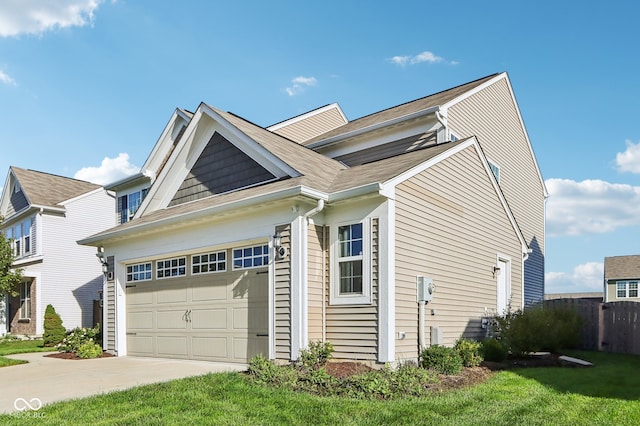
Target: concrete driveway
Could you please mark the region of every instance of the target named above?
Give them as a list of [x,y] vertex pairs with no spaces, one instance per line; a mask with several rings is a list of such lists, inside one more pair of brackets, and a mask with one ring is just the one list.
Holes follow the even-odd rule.
[[247,366],[240,364],[225,364],[200,361],[134,357],[114,357],[85,360],[70,360],[45,357],[46,353],[30,353],[26,354],[9,355],[8,358],[27,360],[28,364],[0,368],[0,413],[11,413],[29,410],[37,410],[39,406],[58,401],[80,398],[129,388],[141,385],[166,381],[215,372],[236,371],[246,370]]

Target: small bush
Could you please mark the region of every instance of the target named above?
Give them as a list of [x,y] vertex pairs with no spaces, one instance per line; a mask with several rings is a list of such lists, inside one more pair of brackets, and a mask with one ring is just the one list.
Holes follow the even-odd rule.
[[459,354],[462,359],[464,367],[475,367],[479,365],[483,360],[481,353],[481,344],[478,342],[470,339],[460,338],[455,342],[454,348]]
[[76,353],[80,358],[85,359],[91,359],[101,357],[103,352],[101,346],[95,343],[89,342],[83,342],[79,347]]
[[422,396],[426,394],[427,389],[426,385],[437,382],[436,378],[431,376],[428,370],[418,367],[417,365],[405,363],[399,365],[394,371],[386,367],[382,370],[382,374],[389,380],[392,394],[399,396],[403,395],[418,396]]
[[252,376],[257,383],[269,384],[277,387],[282,386],[294,387],[298,379],[297,371],[288,366],[279,366],[261,354],[259,354],[251,359],[249,363],[248,373]]
[[310,342],[307,348],[301,350],[298,362],[305,368],[315,369],[324,366],[331,357],[334,350],[332,344],[328,342],[315,341],[317,342]]
[[100,326],[98,325],[93,328],[82,328],[78,327],[70,331],[57,347],[60,352],[72,352],[77,353],[81,345],[88,343],[97,344],[100,336]]
[[533,352],[544,351],[556,352],[560,349],[576,347],[580,340],[581,318],[575,310],[560,308],[546,308],[539,306],[508,313],[496,318],[497,327],[496,331],[514,357]]
[[506,346],[500,341],[499,341],[494,338],[488,338],[481,341],[481,347],[482,353],[484,360],[488,361],[497,362],[501,362],[505,360],[508,354],[508,350]]
[[65,338],[66,330],[62,324],[62,320],[59,314],[57,314],[53,306],[50,304],[45,308],[44,323],[44,331],[43,336],[44,346],[51,347],[58,345]]
[[458,374],[462,369],[463,361],[456,349],[438,345],[434,345],[430,347],[423,349],[420,354],[420,361],[422,368],[431,369],[444,374]]

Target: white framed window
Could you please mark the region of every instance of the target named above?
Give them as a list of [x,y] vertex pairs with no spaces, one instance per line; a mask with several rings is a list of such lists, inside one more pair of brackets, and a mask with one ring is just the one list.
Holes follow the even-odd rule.
[[126,266],[126,272],[127,270],[126,278],[126,282],[145,281],[152,280],[152,265],[150,261],[145,263],[141,263],[129,265]]
[[226,251],[219,251],[208,253],[195,255],[191,256],[192,274],[202,274],[207,273],[222,272],[226,271]]
[[156,276],[158,279],[175,277],[180,276],[186,276],[186,257],[179,257],[181,258],[176,258],[161,260],[156,262]]
[[637,298],[639,293],[638,292],[638,281],[618,281],[616,284],[616,292],[617,298]]
[[497,182],[500,182],[500,168],[497,164],[490,160],[487,160],[490,168]]
[[14,256],[19,258],[33,254],[33,250],[31,236],[35,223],[35,218],[29,218],[17,224],[8,229],[7,236],[11,241],[11,245]]
[[134,216],[142,201],[145,197],[149,189],[142,189],[137,191],[118,197],[118,209],[120,216],[120,223],[125,223],[131,220]]
[[24,282],[20,284],[20,319],[31,319],[31,298],[30,294],[31,282]]
[[268,244],[262,244],[258,245],[238,248],[234,248],[232,252],[233,258],[233,270],[245,269],[268,266],[269,260],[269,248]]
[[371,303],[371,276],[370,255],[371,249],[370,226],[370,219],[360,222],[337,224],[332,226],[331,235],[333,235],[332,248],[332,281],[330,298],[331,304],[366,304]]

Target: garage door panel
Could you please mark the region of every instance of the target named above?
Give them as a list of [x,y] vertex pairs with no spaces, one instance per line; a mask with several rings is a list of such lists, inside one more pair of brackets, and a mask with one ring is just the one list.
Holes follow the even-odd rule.
[[192,337],[192,349],[194,357],[205,358],[215,358],[219,360],[225,360],[229,358],[228,337],[215,337],[211,336],[209,337]]
[[128,352],[133,355],[148,356],[154,356],[154,345],[152,336],[144,336],[128,335],[127,338]]
[[153,327],[153,311],[139,311],[135,312],[129,312],[127,319],[128,324],[130,324],[130,329],[143,330],[151,330]]
[[137,286],[135,287],[127,287],[127,304],[133,306],[144,305],[148,305],[153,304],[153,297],[154,291],[151,287],[141,288]]
[[203,302],[212,301],[227,300],[228,290],[228,283],[226,279],[215,279],[215,280],[194,284],[193,288],[192,299],[193,302]]
[[187,302],[187,282],[176,282],[176,280],[172,280],[172,283],[163,283],[163,286],[158,286],[158,290],[156,291],[157,299],[157,304],[178,303],[183,303],[183,304]]
[[246,330],[248,327],[248,308],[242,307],[231,308],[232,312],[233,321],[232,326],[234,330]]
[[158,311],[156,315],[156,328],[158,331],[167,330],[186,330],[188,323],[186,320],[187,314],[187,309],[178,309],[174,310],[166,310]]
[[176,336],[165,336],[161,335],[156,338],[157,351],[158,355],[171,356],[187,357],[188,352],[187,349],[187,342],[188,338],[186,335]]
[[195,330],[205,329],[222,330],[227,329],[227,308],[218,308],[216,309],[193,309],[191,313],[191,328]]

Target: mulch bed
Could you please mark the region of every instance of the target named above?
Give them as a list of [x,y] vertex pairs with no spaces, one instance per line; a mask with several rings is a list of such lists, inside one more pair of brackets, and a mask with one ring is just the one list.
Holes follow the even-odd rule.
[[[57,353],[53,353],[45,355],[45,357],[48,357],[61,359],[82,360],[83,358],[78,357],[77,354],[70,352],[55,352]],[[112,354],[107,352],[103,352],[102,356],[99,358],[105,358],[115,356]]]

